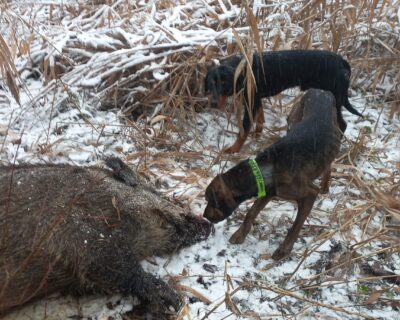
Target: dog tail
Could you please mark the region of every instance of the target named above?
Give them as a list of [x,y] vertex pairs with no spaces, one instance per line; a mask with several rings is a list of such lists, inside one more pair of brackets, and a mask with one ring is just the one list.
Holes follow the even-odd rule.
[[[349,101],[348,96],[348,92],[347,92],[350,82],[350,80],[351,70],[342,70],[342,74],[344,82],[345,83],[346,83],[345,90],[344,88],[345,91],[343,104],[346,109],[353,114],[354,114],[360,117],[363,117],[363,115],[354,108]],[[349,63],[348,65],[347,61],[343,60],[347,66],[350,68]]]
[[[351,71],[351,67],[349,63],[344,59],[342,57],[342,61],[344,68],[347,70],[342,70],[345,83],[347,83],[347,87],[349,87],[350,81]],[[358,116],[363,117],[363,115],[354,108],[350,103],[346,91],[345,97],[344,106],[347,110],[353,114]]]
[[344,106],[347,110],[353,114],[363,118],[363,115],[358,111],[351,105],[347,96],[346,97],[344,102]]

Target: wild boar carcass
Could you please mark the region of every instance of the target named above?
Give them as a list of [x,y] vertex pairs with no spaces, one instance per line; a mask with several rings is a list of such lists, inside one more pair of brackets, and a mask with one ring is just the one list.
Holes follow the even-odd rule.
[[94,167],[82,167],[62,165],[33,165],[0,167],[0,314],[35,298],[45,296],[54,292],[78,292],[95,291],[135,295],[154,310],[160,310],[172,305],[177,310],[180,304],[179,296],[166,283],[143,270],[139,261],[149,256],[167,254],[206,238],[210,231],[210,224],[201,218],[186,213],[184,209],[162,197],[148,184],[136,175],[120,159],[110,158],[105,161],[110,170]]

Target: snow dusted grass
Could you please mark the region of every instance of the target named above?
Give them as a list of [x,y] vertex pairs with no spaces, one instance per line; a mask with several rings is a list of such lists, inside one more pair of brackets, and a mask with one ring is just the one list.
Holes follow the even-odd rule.
[[[94,5],[83,2],[46,2],[27,5],[3,5],[1,31],[10,49],[9,57],[16,67],[15,82],[18,86],[18,96],[9,81],[2,81],[0,93],[0,163],[72,163],[80,165],[98,165],[105,155],[117,155],[152,180],[162,192],[187,204],[194,213],[201,215],[205,207],[204,190],[215,175],[228,169],[240,160],[252,156],[286,133],[286,116],[298,91],[292,90],[263,102],[266,120],[262,138],[248,140],[240,154],[228,156],[221,153],[222,147],[233,144],[237,129],[234,113],[201,109],[207,104],[202,92],[202,81],[206,68],[214,58],[240,50],[235,41],[238,37],[249,47],[257,32],[247,20],[244,8],[229,1],[157,1],[153,2],[93,1]],[[253,9],[258,8],[257,24],[264,49],[307,47],[337,49],[348,58],[353,68],[351,103],[365,115],[360,119],[343,111],[348,126],[339,157],[334,163],[330,193],[319,196],[290,257],[280,262],[273,261],[270,256],[283,239],[296,214],[295,205],[282,201],[275,201],[266,206],[243,245],[232,245],[227,240],[239,226],[252,201],[245,203],[227,220],[215,226],[215,233],[206,241],[185,249],[172,257],[156,258],[143,262],[146,269],[168,280],[185,298],[185,305],[178,315],[178,319],[292,318],[351,319],[366,318],[397,319],[400,307],[400,290],[391,273],[400,274],[399,237],[400,131],[398,83],[399,49],[398,44],[399,24],[398,1],[352,3],[342,7],[336,2],[322,1],[314,7],[313,2],[276,1],[266,4],[255,0]],[[77,316],[87,319],[135,318],[134,312],[126,314],[135,303],[131,298],[93,296],[79,299],[55,296],[34,303],[8,315],[5,319],[56,319]]]

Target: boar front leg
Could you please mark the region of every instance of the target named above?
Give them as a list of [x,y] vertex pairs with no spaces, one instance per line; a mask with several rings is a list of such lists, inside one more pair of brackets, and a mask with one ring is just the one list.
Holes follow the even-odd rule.
[[86,284],[92,287],[96,287],[102,290],[110,292],[119,292],[123,294],[130,294],[138,297],[144,305],[148,305],[153,310],[165,310],[171,305],[177,312],[181,304],[180,298],[174,290],[168,286],[165,282],[149,273],[145,272],[140,264],[130,252],[122,249],[116,251],[115,248],[109,253],[102,251],[98,259],[92,259],[85,271],[85,280]]

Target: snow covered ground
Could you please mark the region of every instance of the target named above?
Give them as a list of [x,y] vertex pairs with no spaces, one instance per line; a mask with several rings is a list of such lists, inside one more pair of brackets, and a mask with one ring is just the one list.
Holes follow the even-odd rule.
[[[400,274],[399,231],[394,208],[390,207],[384,195],[398,196],[400,180],[400,115],[391,102],[385,102],[385,91],[393,90],[393,73],[388,70],[387,79],[381,80],[377,93],[368,91],[359,77],[349,100],[364,116],[364,120],[343,111],[348,126],[339,157],[333,166],[333,177],[329,194],[319,196],[290,257],[280,262],[273,261],[270,256],[283,239],[295,216],[296,208],[292,203],[275,200],[264,209],[243,245],[230,244],[228,239],[239,226],[252,201],[244,203],[228,220],[215,225],[215,232],[208,240],[185,249],[171,257],[155,258],[143,262],[145,269],[171,282],[184,297],[185,305],[180,312],[180,319],[237,319],[241,318],[268,319],[356,319],[361,318],[400,319],[400,286],[383,278],[383,271]],[[175,39],[182,51],[211,42],[219,32],[213,30],[209,18],[218,7],[226,14],[216,13],[221,22],[236,18],[240,13],[240,7],[232,5],[224,8],[222,1],[192,1],[185,4],[175,6],[153,2],[148,11],[140,10],[145,4],[137,4],[131,15],[149,27],[139,30],[129,29],[115,18],[113,28],[106,29],[123,34],[131,49],[120,48],[114,53],[97,52],[78,63],[59,82],[45,81],[45,76],[34,77],[34,70],[25,68],[29,61],[28,55],[16,55],[14,61],[20,73],[20,105],[4,84],[0,92],[0,164],[15,163],[68,163],[80,165],[100,165],[104,155],[117,155],[152,180],[162,192],[183,202],[200,216],[205,208],[204,190],[214,176],[228,169],[240,160],[253,156],[285,133],[286,120],[293,98],[300,93],[296,90],[289,90],[279,97],[264,101],[265,125],[261,139],[249,139],[239,155],[229,156],[221,154],[222,147],[232,144],[236,135],[235,119],[228,120],[227,113],[211,110],[196,113],[190,110],[190,121],[182,121],[180,117],[153,115],[134,123],[128,121],[118,108],[100,108],[90,91],[98,88],[106,76],[95,72],[103,62],[104,73],[111,68],[113,56],[126,55],[132,63],[143,64],[147,61],[137,46],[146,39],[145,47],[157,46],[165,35]],[[96,296],[79,298],[53,296],[33,303],[8,315],[5,319],[63,319],[69,317],[85,319],[120,319],[132,306],[134,301],[130,298]],[[38,49],[42,41],[52,43],[56,52],[64,52],[69,40],[77,38],[91,43],[98,38],[97,46],[109,44],[113,51],[119,45],[104,32],[101,39],[98,24],[90,25],[81,14],[82,26],[72,25],[79,20],[60,17],[58,24],[48,23],[49,12],[53,6],[55,19],[59,2],[45,3],[34,18],[21,8],[8,8],[8,17],[19,15],[30,22],[44,38],[31,41],[31,55],[42,53],[52,56],[48,46]],[[159,66],[151,59],[141,72],[150,71],[158,82],[169,75],[162,69],[169,63],[165,58]],[[113,6],[100,5],[98,19],[117,15],[118,0]],[[289,19],[284,9],[276,9],[275,18]],[[9,29],[2,28],[3,37],[11,40]],[[230,28],[219,41],[233,36]],[[155,34],[153,24],[157,23],[160,32]],[[60,34],[58,27],[69,32]],[[22,26],[17,32],[27,32]]]

